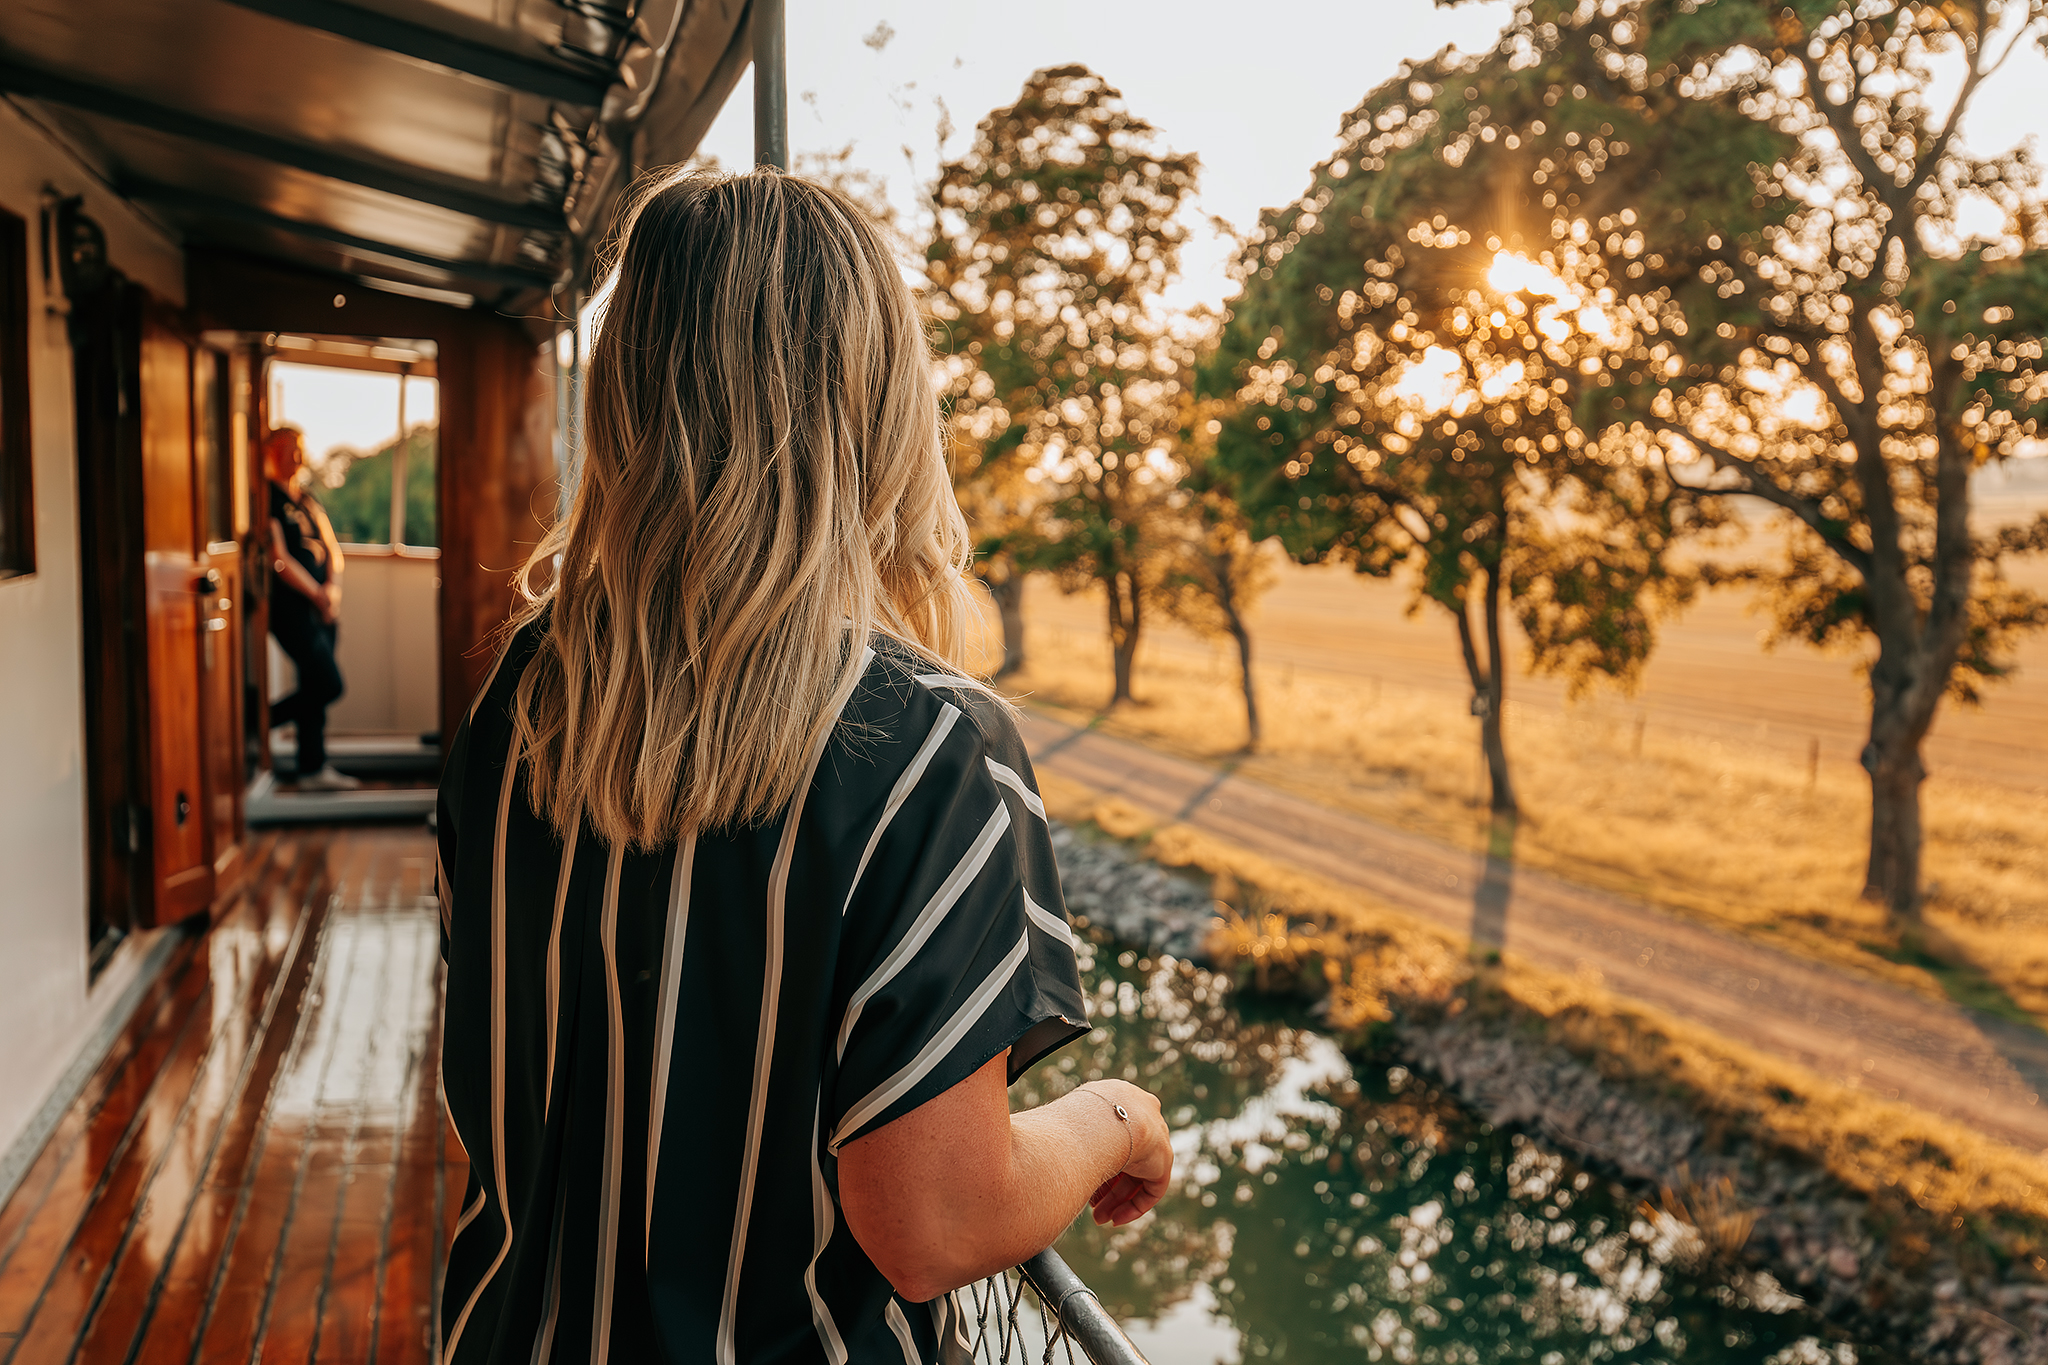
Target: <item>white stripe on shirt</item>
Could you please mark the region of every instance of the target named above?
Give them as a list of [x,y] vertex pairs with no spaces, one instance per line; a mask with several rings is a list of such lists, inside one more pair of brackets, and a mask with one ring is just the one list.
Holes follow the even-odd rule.
[[608,1036],[607,1105],[601,1201],[599,1211],[595,1310],[593,1314],[590,1359],[593,1365],[605,1365],[608,1360],[623,1154],[624,1031],[616,950],[617,905],[625,845],[613,846],[606,877],[601,928],[607,995]]
[[687,933],[696,836],[684,833],[674,861],[662,960],[645,1179],[646,1213],[643,1242],[643,1266],[650,1252],[654,1197],[678,1003],[679,979]]
[[771,873],[767,895],[766,962],[751,1098],[741,1165],[738,1203],[715,1345],[717,1365],[736,1365],[734,1334],[739,1287],[747,1240],[775,1045],[775,1032],[782,979],[787,880],[806,799],[825,749],[840,716],[873,657],[873,649],[864,649],[858,668],[848,671],[828,709],[832,722],[821,725],[812,745],[803,780],[788,810]]
[[580,828],[569,835],[558,868],[558,876],[552,923],[546,956],[546,1067],[543,1097],[543,1124],[551,1111],[552,1083],[555,1068],[559,1006],[560,935],[580,832]]
[[984,760],[996,782],[1011,788],[1042,821],[1047,819],[1047,812],[1042,799],[1017,772],[990,756]]
[[914,681],[928,688],[962,688],[984,693],[990,693],[990,687],[983,682],[964,676],[936,673],[914,675]]
[[923,776],[931,760],[961,715],[959,709],[949,704],[942,704],[941,714],[910,763],[891,790],[880,819],[870,837],[856,867],[841,914],[846,912],[874,850],[893,819]]
[[830,1242],[836,1223],[834,1202],[825,1182],[818,1156],[818,1141],[821,1127],[822,1097],[822,1092],[815,1102],[810,1155],[814,1225],[814,1253],[804,1272],[804,1285],[811,1304],[814,1325],[831,1365],[847,1365],[848,1352],[829,1309],[816,1285],[816,1266]]
[[1068,922],[1059,915],[1036,903],[1025,888],[1023,895],[1026,912],[1029,919],[1047,933],[1059,941],[1071,945],[1077,941]]
[[836,1054],[842,1061],[852,1032],[866,1001],[895,977],[914,957],[982,869],[1010,824],[1007,804],[999,802],[973,844],[924,907],[900,943],[852,996],[838,1036]]
[[1009,951],[947,1023],[904,1068],[849,1110],[837,1129],[829,1148],[835,1152],[848,1135],[882,1112],[913,1087],[958,1044],[1007,985],[1029,953],[1028,933]]
[[[512,1247],[514,1232],[508,1196],[504,1133],[506,1021],[505,921],[506,917],[506,854],[509,816],[520,760],[519,738],[515,730],[509,744],[495,816],[491,902],[491,1067],[490,1082],[491,1144],[495,1185],[498,1193],[498,1212],[504,1224],[504,1238],[492,1263],[473,1290],[451,1330],[444,1357],[453,1361],[464,1329],[481,1296],[504,1263]],[[481,1188],[477,1212],[484,1207]],[[458,1234],[465,1224],[458,1222]]]
[[906,1365],[922,1365],[909,1324],[896,1300],[892,1297],[885,1307],[885,1319],[896,1336],[903,1351]]

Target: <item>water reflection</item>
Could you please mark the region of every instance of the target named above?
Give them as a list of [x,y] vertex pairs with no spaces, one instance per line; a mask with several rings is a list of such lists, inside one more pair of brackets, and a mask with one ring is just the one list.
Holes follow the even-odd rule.
[[[1240,1014],[1224,979],[1204,971],[1083,947],[1083,963],[1099,1028],[1019,1083],[1019,1101],[1035,1104],[1096,1075],[1118,1075],[1156,1088],[1175,1133],[1179,1187],[1153,1216],[1126,1230],[1104,1231],[1083,1218],[1060,1247],[1157,1365],[1282,1359],[1411,1363],[1633,1361],[1850,1365],[1860,1352],[1827,1340],[1815,1318],[1767,1276],[1717,1267],[1693,1230],[1665,1215],[1641,1212],[1617,1190],[1519,1136],[1497,1133],[1399,1069],[1356,1075],[1334,1043],[1288,1019]],[[1864,1363],[1886,1358],[1863,1348]]]

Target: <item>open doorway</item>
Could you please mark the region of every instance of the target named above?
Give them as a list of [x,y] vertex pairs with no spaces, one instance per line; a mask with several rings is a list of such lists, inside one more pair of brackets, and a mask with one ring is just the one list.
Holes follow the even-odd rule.
[[[439,665],[439,389],[434,342],[354,337],[272,335],[264,377],[266,418],[270,427],[293,426],[302,432],[309,471],[304,488],[325,512],[338,544],[339,562],[331,571],[341,587],[334,655],[345,689],[327,711],[326,747],[328,764],[375,792],[438,772],[441,709]],[[297,736],[288,725],[261,734],[280,795],[288,795],[299,772]],[[297,687],[296,670],[274,635],[266,643],[264,676],[266,699],[274,703]],[[294,590],[273,580],[272,594]]]

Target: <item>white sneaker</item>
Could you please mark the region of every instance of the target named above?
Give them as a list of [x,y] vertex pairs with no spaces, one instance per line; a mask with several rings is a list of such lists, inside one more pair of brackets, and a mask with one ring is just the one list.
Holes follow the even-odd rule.
[[352,791],[361,788],[362,784],[359,779],[340,773],[330,764],[312,774],[298,779],[296,784],[298,791],[325,792]]

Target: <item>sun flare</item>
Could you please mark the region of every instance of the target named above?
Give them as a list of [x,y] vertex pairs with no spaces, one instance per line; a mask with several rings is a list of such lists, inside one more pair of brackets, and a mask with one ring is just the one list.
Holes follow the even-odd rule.
[[1550,268],[1523,255],[1502,251],[1497,253],[1487,276],[1488,284],[1498,292],[1510,294],[1523,292],[1555,299],[1566,309],[1576,309],[1581,301],[1573,288]]

